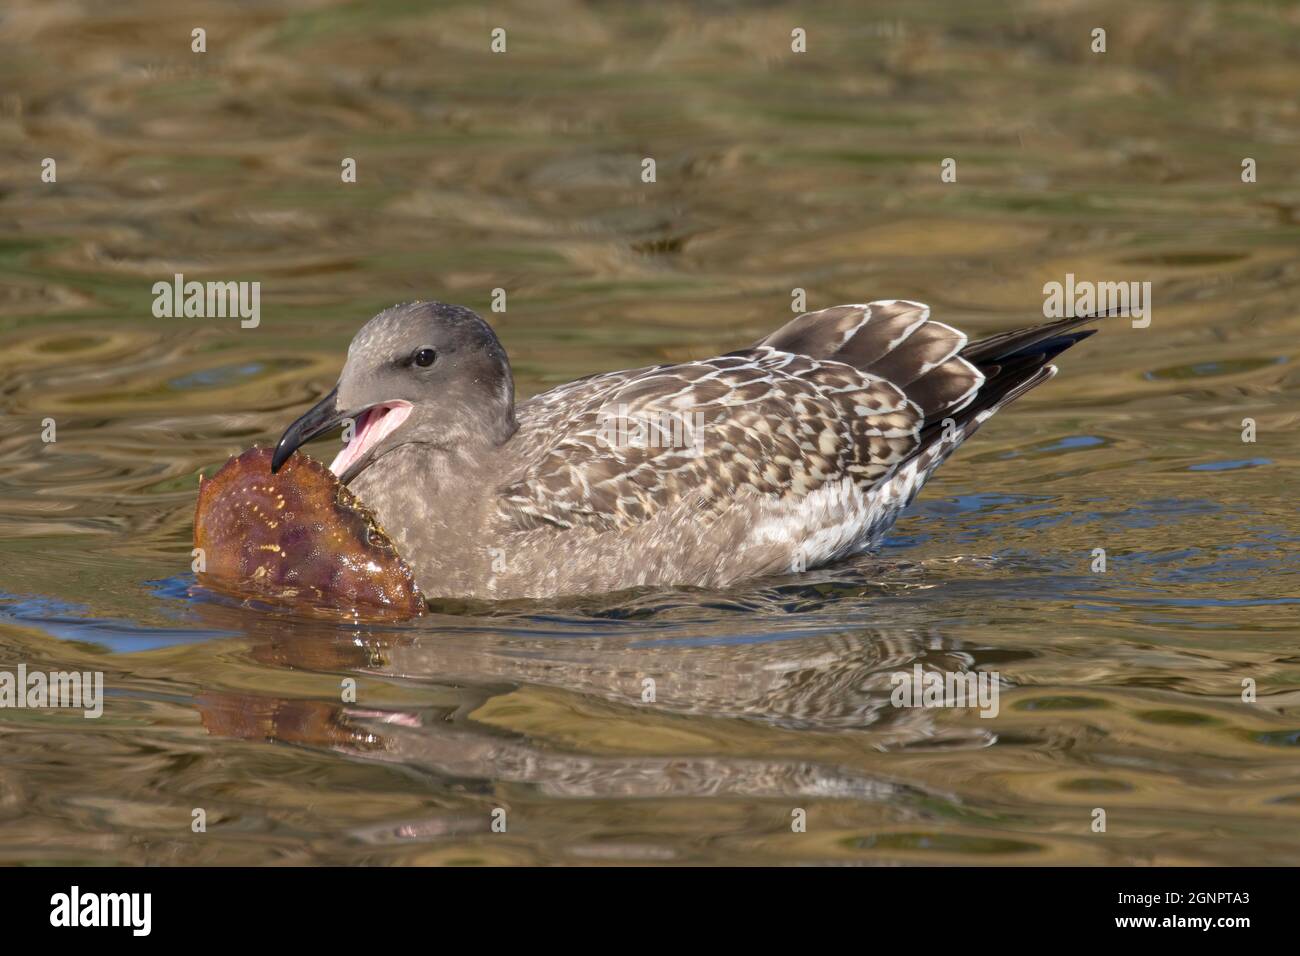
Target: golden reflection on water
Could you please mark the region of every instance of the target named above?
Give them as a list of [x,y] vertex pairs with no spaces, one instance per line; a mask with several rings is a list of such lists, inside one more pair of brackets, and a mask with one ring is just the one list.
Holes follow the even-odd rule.
[[[1300,668],[1297,656],[1297,241],[1299,234],[1297,11],[1280,4],[949,4],[736,8],[560,5],[543,19],[522,3],[493,11],[510,30],[508,55],[487,53],[488,14],[398,2],[359,6],[311,2],[232,8],[146,2],[122,9],[18,0],[7,7],[0,51],[0,501],[0,667],[103,669],[111,696],[99,721],[68,711],[0,711],[0,862],[406,862],[1295,863],[1300,856]],[[418,627],[339,627],[189,593],[190,528],[197,477],[255,441],[266,442],[332,384],[351,333],[375,310],[404,299],[437,296],[490,314],[511,354],[523,395],[588,372],[727,352],[783,322],[797,286],[813,308],[877,297],[921,298],[943,319],[979,335],[1033,320],[1046,282],[1079,279],[1151,281],[1155,313],[1149,330],[1116,323],[1065,357],[1060,377],[993,421],[941,471],[881,557],[723,595],[690,592],[594,597],[557,606],[445,607]],[[938,671],[998,670],[1004,682],[999,716],[889,707],[889,676],[919,663]],[[151,285],[180,272],[188,278],[262,282],[262,322],[153,318]],[[793,25],[808,29],[809,55],[787,53]],[[210,52],[190,54],[189,31],[203,21]],[[1087,52],[1095,24],[1108,28],[1108,53]],[[341,157],[358,159],[358,183],[339,183]],[[938,162],[958,158],[958,183],[939,182]],[[658,183],[639,182],[641,157],[657,158]],[[208,834],[190,833],[192,808],[208,810]],[[58,159],[58,183],[39,182],[44,156]],[[495,287],[508,290],[506,314],[487,311]],[[1240,183],[1244,156],[1257,160],[1259,182]],[[1090,572],[1093,548],[1107,549],[1107,573]],[[791,832],[792,809],[808,810],[808,832]],[[490,831],[494,808],[508,809],[507,833]],[[358,680],[357,703],[340,700],[344,677]],[[39,441],[44,418],[57,421],[57,442]],[[1096,807],[1107,809],[1107,833],[1090,830]],[[1258,441],[1241,442],[1243,418],[1256,421]]]

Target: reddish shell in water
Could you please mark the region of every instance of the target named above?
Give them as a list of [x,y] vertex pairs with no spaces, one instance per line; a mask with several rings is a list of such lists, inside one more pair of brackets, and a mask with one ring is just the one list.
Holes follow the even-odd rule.
[[195,518],[194,546],[203,550],[203,579],[230,589],[364,613],[407,616],[421,613],[425,605],[411,572],[371,513],[323,464],[296,452],[275,475],[270,472],[272,449],[253,448],[228,461],[210,480],[201,480]]

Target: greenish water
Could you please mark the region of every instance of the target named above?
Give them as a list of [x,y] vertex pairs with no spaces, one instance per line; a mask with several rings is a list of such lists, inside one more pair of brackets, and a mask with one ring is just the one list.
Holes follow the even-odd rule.
[[[68,710],[0,709],[0,863],[1083,863],[1295,864],[1300,858],[1300,521],[1297,517],[1300,185],[1300,14],[1287,3],[556,5],[329,4],[61,4],[13,0],[0,18],[0,669],[102,670],[108,696],[99,720]],[[522,395],[595,371],[712,355],[751,342],[790,317],[791,289],[806,289],[808,307],[911,297],[975,336],[1038,320],[1044,282],[1151,281],[1152,325],[1117,324],[1067,354],[1057,379],[995,418],[939,472],[877,557],[726,593],[659,592],[490,608],[443,606],[417,625],[359,628],[233,604],[196,588],[189,567],[196,478],[254,442],[268,442],[334,382],[351,334],[376,310],[412,297],[457,301],[491,318],[511,355]],[[261,320],[154,318],[152,285],[180,271],[188,279],[261,281]],[[891,674],[925,670],[1001,674],[1000,713],[890,706]],[[189,52],[193,27],[207,29],[207,54]],[[790,53],[792,28],[807,30],[808,53]],[[507,53],[488,50],[495,26],[507,28]],[[343,157],[357,160],[357,182],[339,181]],[[1096,26],[1107,29],[1107,53],[1088,49]],[[507,312],[490,312],[492,289],[506,289]],[[57,183],[41,182],[43,158],[57,160]],[[1243,157],[1257,162],[1258,182],[1241,182]],[[656,159],[657,182],[640,181],[643,158]]]

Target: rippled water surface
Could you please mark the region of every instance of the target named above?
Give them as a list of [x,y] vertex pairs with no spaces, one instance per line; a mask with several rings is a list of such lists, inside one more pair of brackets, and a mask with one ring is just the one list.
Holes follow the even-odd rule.
[[[500,4],[188,3],[7,2],[0,26],[0,668],[103,670],[108,700],[98,721],[69,710],[0,710],[0,863],[1300,863],[1300,520],[1297,516],[1300,185],[1300,14],[1293,5],[1222,3],[747,5]],[[496,607],[443,605],[417,625],[360,628],[232,602],[197,588],[188,566],[197,479],[252,442],[267,442],[334,383],[350,335],[372,313],[402,299],[441,297],[492,315],[526,395],[588,372],[716,354],[752,341],[789,318],[791,289],[806,288],[809,309],[888,296],[926,300],[939,318],[979,335],[1038,320],[1044,282],[1079,279],[1152,282],[1152,326],[1116,323],[1063,358],[1061,376],[992,421],[942,469],[878,556],[729,593],[653,592]],[[262,282],[262,321],[153,318],[151,285],[180,272],[188,278]],[[997,671],[1000,713],[890,707],[890,675],[919,665],[934,671]],[[488,52],[492,27],[508,29],[508,53]],[[808,30],[808,54],[789,53],[793,27]],[[208,29],[208,53],[189,52],[193,27]],[[341,158],[357,159],[358,183],[340,183]],[[1093,27],[1108,29],[1108,52],[1088,51]],[[939,182],[942,158],[958,160],[958,182]],[[508,290],[508,312],[489,313],[494,287]],[[42,158],[57,159],[57,184],[40,182]],[[1242,158],[1257,161],[1258,183],[1241,183]],[[645,156],[657,159],[657,183],[639,181]],[[190,832],[194,808],[207,811],[207,833]],[[357,680],[357,703],[341,701],[343,679]]]

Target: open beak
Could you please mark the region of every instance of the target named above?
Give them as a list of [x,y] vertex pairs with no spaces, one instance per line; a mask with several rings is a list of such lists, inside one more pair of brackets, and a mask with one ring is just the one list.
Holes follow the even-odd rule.
[[382,442],[409,417],[413,408],[410,402],[398,400],[376,403],[357,410],[340,410],[337,406],[337,386],[288,428],[278,442],[272,458],[271,471],[275,474],[299,446],[310,440],[351,420],[355,427],[350,441],[329,466],[343,484],[347,484],[358,474],[372,463]]
[[349,419],[354,417],[354,413],[342,412],[337,409],[337,387],[334,389],[286,429],[276,446],[271,463],[271,471],[274,475],[297,448],[310,440],[332,429],[340,426]]

